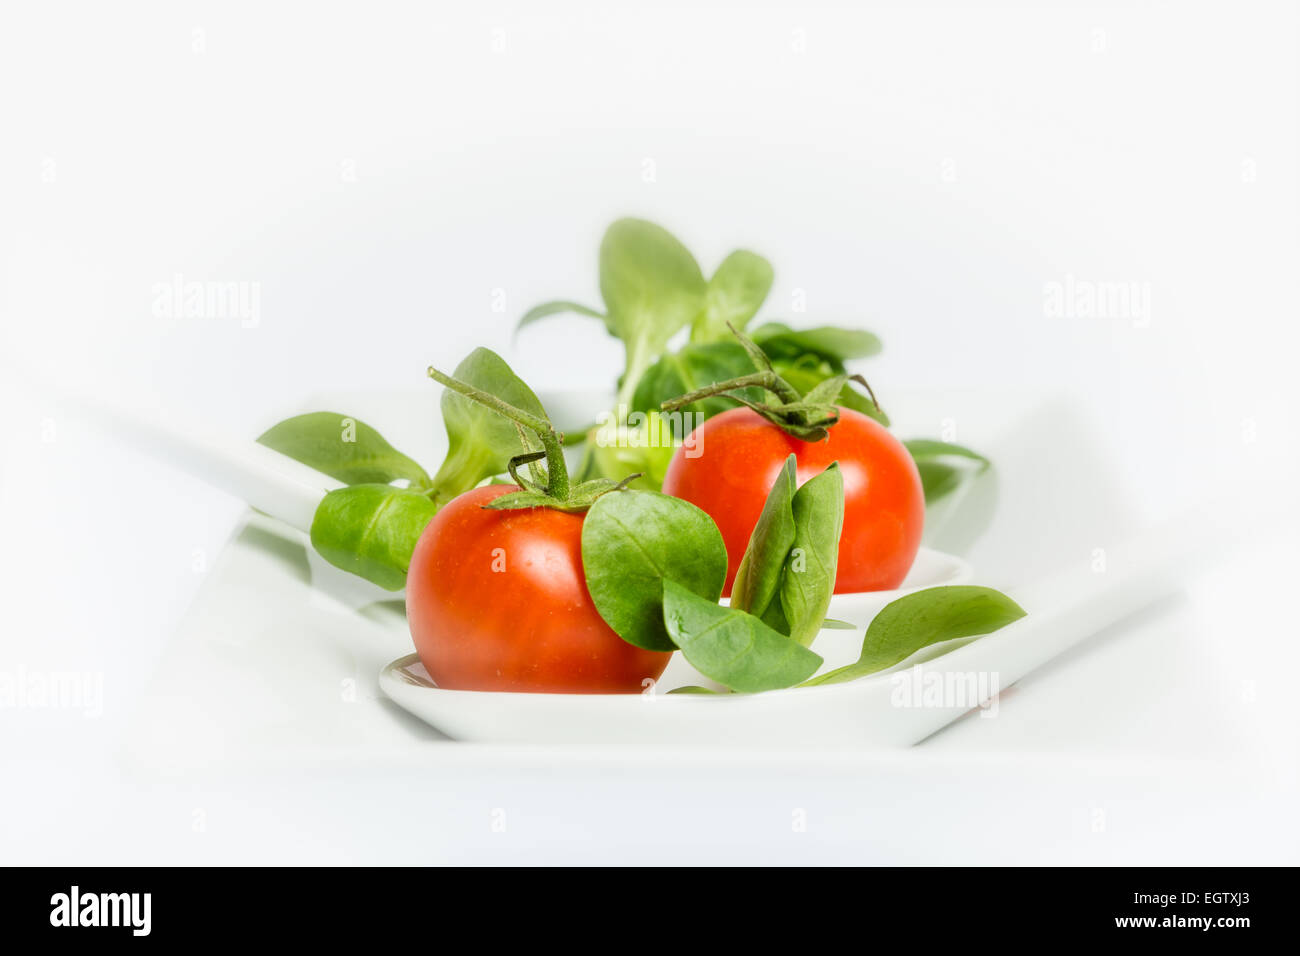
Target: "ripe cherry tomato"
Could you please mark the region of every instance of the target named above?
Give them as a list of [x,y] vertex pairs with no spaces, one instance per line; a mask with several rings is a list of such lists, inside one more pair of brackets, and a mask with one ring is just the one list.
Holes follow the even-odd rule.
[[481,507],[495,497],[518,489],[513,485],[492,485],[470,490],[452,500],[436,514],[418,541],[407,573],[407,608],[412,638],[422,663],[438,687],[469,690],[586,693],[642,692],[644,679],[658,679],[672,655],[645,650],[624,642],[600,617],[587,590],[581,556],[582,516],[549,509],[491,510]]
[[[711,515],[721,530],[730,560],[724,594],[729,594],[742,557],[769,493],[788,455],[795,454],[799,485],[838,461],[843,474],[846,501],[837,570],[835,593],[892,589],[901,585],[919,549],[924,517],[924,496],[918,471],[907,449],[888,430],[860,412],[841,408],[839,422],[830,428],[827,440],[807,443],[790,435],[749,408],[734,408],[707,420],[695,430],[691,440],[676,451],[665,476],[663,491],[691,502]],[[699,450],[693,458],[687,451],[693,446]]]

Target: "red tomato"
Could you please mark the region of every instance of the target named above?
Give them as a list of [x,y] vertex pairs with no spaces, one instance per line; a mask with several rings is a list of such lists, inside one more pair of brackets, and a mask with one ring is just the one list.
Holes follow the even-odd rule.
[[[665,476],[663,491],[691,502],[711,515],[721,530],[730,560],[724,594],[729,594],[742,557],[767,496],[789,454],[796,455],[797,479],[800,485],[838,460],[845,486],[845,513],[837,568],[836,593],[892,589],[901,585],[919,549],[924,517],[924,496],[918,471],[906,447],[885,428],[859,412],[840,408],[840,421],[829,429],[829,438],[819,442],[806,442],[791,436],[748,408],[734,408],[707,420],[693,432],[691,441],[676,451]],[[699,455],[690,458],[687,446],[696,445]]]
[[413,641],[422,663],[438,687],[464,690],[588,693],[642,692],[644,679],[658,679],[672,655],[645,650],[624,642],[600,617],[587,590],[581,556],[582,516],[544,508],[492,511],[481,506],[516,487],[497,484],[469,490],[444,506],[425,529],[412,556],[407,579],[407,611]]

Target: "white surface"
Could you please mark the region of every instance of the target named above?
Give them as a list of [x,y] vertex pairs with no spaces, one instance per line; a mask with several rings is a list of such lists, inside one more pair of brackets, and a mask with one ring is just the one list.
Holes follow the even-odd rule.
[[[1254,800],[1268,796],[1287,766],[1262,743],[1278,735],[1241,684],[1223,681],[1208,637],[1192,640],[1186,601],[1166,602],[1002,692],[996,710],[972,714],[899,759],[844,748],[844,737],[783,738],[774,746],[659,748],[537,746],[524,748],[453,743],[386,702],[374,679],[384,663],[411,650],[398,607],[372,604],[360,615],[344,602],[311,586],[320,569],[278,523],[255,517],[218,558],[136,710],[121,753],[139,785],[177,778],[182,791],[205,795],[196,805],[206,819],[216,781],[253,778],[258,801],[275,780],[288,801],[303,774],[349,793],[379,793],[380,780],[427,795],[450,816],[449,832],[381,852],[351,847],[351,859],[430,860],[494,851],[473,834],[493,836],[497,810],[527,820],[525,832],[499,842],[507,853],[539,860],[555,853],[594,860],[640,841],[584,802],[565,815],[556,809],[568,784],[622,795],[622,777],[640,780],[648,795],[707,779],[674,814],[681,832],[650,831],[684,854],[689,833],[708,841],[685,807],[704,806],[725,814],[725,795],[763,780],[769,840],[775,842],[809,801],[833,834],[857,834],[844,846],[828,838],[777,848],[825,860],[846,860],[886,835],[847,805],[871,788],[877,813],[886,812],[881,799],[907,802],[889,811],[920,822],[928,804],[904,797],[906,786],[937,787],[939,779],[1004,795],[1012,807],[1037,798],[1059,801],[1056,836],[1010,847],[945,830],[947,841],[883,846],[878,860],[952,860],[954,852],[975,852],[1000,860],[1143,858],[1141,841],[1105,839],[1107,813],[1145,814],[1142,795],[1187,786],[1179,800],[1230,799],[1206,783],[1223,773]],[[1028,499],[1019,492],[1047,480],[1057,450],[1069,448],[1080,457],[1059,493],[1078,498],[1072,517],[1082,527],[1123,519],[1124,510],[1109,494],[1104,455],[1065,407],[1049,401],[1055,445],[1038,444],[1043,455],[997,471],[997,486],[1006,501],[981,541],[991,576],[1045,612],[1059,605],[1034,569],[1018,578],[1019,546],[997,559],[999,539],[1049,522],[1056,510],[1053,498]],[[1036,415],[1017,416],[1030,397],[969,393],[961,401],[985,432],[981,446],[999,461],[1034,436]],[[353,395],[319,399],[413,432],[411,401],[402,396]],[[1189,855],[1161,843],[1162,859],[1201,859],[1212,848],[1224,859],[1240,859],[1241,848],[1229,842]],[[1069,566],[1070,539],[1063,524],[1054,556],[1040,543],[1039,567]],[[923,419],[942,397],[902,392],[898,403]],[[1006,808],[975,800],[972,819],[997,820]],[[793,768],[810,781],[805,788],[774,783]],[[825,632],[846,653],[855,633]],[[1261,843],[1249,849],[1258,859],[1287,847]],[[596,831],[616,835],[611,848],[587,842]],[[567,850],[552,841],[569,830],[581,834]],[[750,860],[755,851],[724,842],[728,852]],[[1035,809],[1032,827],[1048,827],[1051,815]],[[1122,548],[1111,547],[1117,571],[1126,565]],[[1065,796],[1085,778],[1088,785],[1071,801]],[[357,819],[346,832],[364,832],[370,823]],[[666,859],[661,847],[644,849],[650,859]],[[332,795],[318,812],[341,805]]]
[[[254,435],[326,387],[421,389],[427,363],[453,363],[477,343],[497,348],[537,387],[605,386],[619,347],[582,319],[559,319],[509,342],[516,315],[543,297],[594,299],[598,232],[615,214],[646,214],[678,232],[710,269],[736,244],[766,253],[778,267],[768,315],[802,323],[857,321],[883,336],[885,354],[863,366],[886,405],[905,386],[930,388],[935,403],[915,411],[915,431],[990,447],[972,389],[1063,397],[1033,409],[1034,440],[998,453],[997,521],[967,550],[946,531],[931,545],[967,554],[986,582],[1009,590],[1060,563],[1089,563],[1129,528],[1176,512],[1234,473],[1248,496],[1266,475],[1296,475],[1297,234],[1297,14],[1293,3],[1106,5],[766,4],[745,10],[704,2],[680,8],[594,4],[270,9],[264,4],[69,9],[7,5],[0,17],[5,134],[0,176],[0,357],[102,392],[135,396]],[[1188,581],[1186,596],[1114,630],[1020,682],[992,719],[966,718],[910,752],[845,761],[807,753],[678,756],[458,747],[415,769],[368,748],[367,726],[390,731],[394,714],[340,706],[340,680],[376,671],[404,648],[350,647],[331,627],[292,636],[319,672],[321,709],[281,725],[293,762],[235,769],[201,733],[175,742],[197,773],[160,775],[121,760],[130,721],[242,513],[242,505],[120,447],[23,390],[2,370],[0,672],[87,672],[103,679],[102,716],[42,707],[0,712],[0,859],[13,863],[306,861],[1297,862],[1293,528],[1280,518],[1260,550]],[[260,322],[155,315],[152,289],[174,277],[260,284]],[[1046,314],[1043,288],[1068,277],[1148,283],[1151,320]],[[229,713],[276,697],[275,677],[250,683],[218,668]],[[302,744],[333,731],[373,757],[368,766]],[[268,635],[233,618],[226,667]],[[386,436],[423,461],[435,439],[426,429]],[[409,736],[437,745],[414,720]]]

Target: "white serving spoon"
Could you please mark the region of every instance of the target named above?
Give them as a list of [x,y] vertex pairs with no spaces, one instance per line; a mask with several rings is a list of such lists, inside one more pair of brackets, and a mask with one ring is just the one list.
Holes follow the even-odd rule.
[[328,491],[341,487],[343,483],[265,446],[190,417],[182,417],[160,407],[62,389],[49,393],[62,406],[145,452],[155,456],[248,503],[253,508],[279,520],[308,535],[317,505]]

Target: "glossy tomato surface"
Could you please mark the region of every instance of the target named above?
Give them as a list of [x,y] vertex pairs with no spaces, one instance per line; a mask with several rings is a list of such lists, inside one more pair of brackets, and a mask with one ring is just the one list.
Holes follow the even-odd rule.
[[[768,494],[789,454],[795,454],[800,486],[837,460],[843,474],[846,500],[835,593],[892,589],[901,585],[919,549],[924,519],[924,497],[919,474],[909,452],[888,430],[860,412],[840,408],[840,419],[822,442],[806,442],[793,437],[748,408],[736,408],[706,420],[676,452],[666,474],[662,491],[694,503],[712,516],[722,532],[730,560],[725,593],[729,595],[739,565]],[[693,443],[698,454],[689,452]]]
[[435,683],[441,688],[489,691],[592,693],[642,692],[645,679],[658,679],[672,655],[640,649],[621,640],[599,615],[587,590],[581,557],[582,516],[544,508],[499,511],[483,509],[485,502],[517,488],[511,484],[476,488],[455,498],[438,512],[423,533],[412,557],[407,580],[407,611],[412,637],[419,657]]

